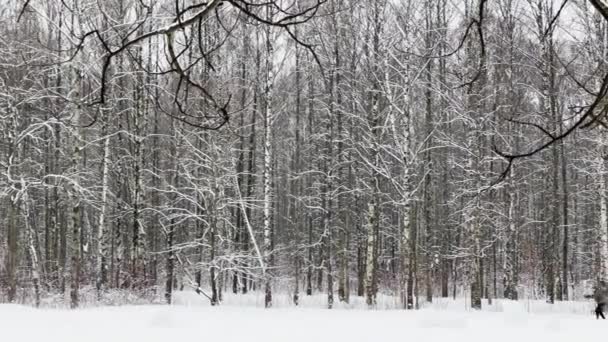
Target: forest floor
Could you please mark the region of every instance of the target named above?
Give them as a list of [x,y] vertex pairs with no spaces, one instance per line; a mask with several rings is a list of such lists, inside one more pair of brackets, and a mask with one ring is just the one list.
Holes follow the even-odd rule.
[[59,341],[63,342],[126,341],[215,341],[310,342],[333,341],[415,341],[419,342],[442,341],[498,341],[521,342],[530,340],[541,341],[592,341],[608,333],[608,320],[596,320],[591,311],[594,306],[588,302],[565,302],[551,307],[537,302],[515,302],[499,301],[479,312],[468,311],[463,301],[443,300],[417,311],[389,310],[348,309],[344,306],[331,310],[313,306],[320,303],[321,297],[311,297],[300,308],[282,306],[280,300],[275,308],[265,309],[258,307],[257,296],[248,296],[256,300],[241,302],[226,300],[225,305],[211,307],[188,294],[179,296],[174,306],[158,305],[95,307],[74,310],[64,309],[38,309],[17,305],[0,305],[0,335],[3,341]]

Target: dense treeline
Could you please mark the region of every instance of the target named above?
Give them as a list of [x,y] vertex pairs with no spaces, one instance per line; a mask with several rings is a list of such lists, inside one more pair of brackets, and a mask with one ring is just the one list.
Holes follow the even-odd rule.
[[[545,298],[550,302],[581,297],[588,284],[608,276],[608,216],[605,124],[599,115],[606,110],[604,78],[608,72],[608,22],[591,0],[562,2],[541,0],[430,0],[224,1],[166,0],[35,1],[2,3],[0,50],[0,209],[0,281],[3,301],[35,300],[60,294],[75,308],[84,289],[95,290],[100,301],[112,289],[162,293],[170,304],[173,290],[188,286],[218,305],[224,292],[264,291],[268,307],[274,290],[291,292],[296,305],[301,296],[326,292],[330,309],[335,301],[348,301],[351,296],[364,296],[372,307],[379,292],[402,297],[403,307],[414,308],[434,297],[470,295],[472,307],[481,308],[483,298]],[[572,128],[595,100],[596,119],[562,139],[554,139]],[[530,152],[547,141],[554,142],[537,153],[509,164],[503,154]]]

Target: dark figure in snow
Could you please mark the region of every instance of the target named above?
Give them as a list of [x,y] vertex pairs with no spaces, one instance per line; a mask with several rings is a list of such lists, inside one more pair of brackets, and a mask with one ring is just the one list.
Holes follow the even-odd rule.
[[598,303],[596,309],[595,308],[596,319],[600,319],[599,318],[601,315],[602,319],[605,319],[604,313],[603,312],[605,304],[606,303]]
[[597,286],[595,287],[593,297],[597,305],[595,310],[596,320],[600,318],[605,319],[604,312],[604,308],[608,300],[608,284],[603,280],[598,282]]

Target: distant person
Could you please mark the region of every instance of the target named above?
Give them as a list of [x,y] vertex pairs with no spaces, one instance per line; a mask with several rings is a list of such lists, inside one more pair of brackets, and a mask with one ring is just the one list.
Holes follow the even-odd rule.
[[605,304],[606,303],[598,303],[596,309],[595,308],[596,319],[600,319],[599,318],[601,315],[602,319],[605,319],[604,313],[603,312]]
[[603,280],[598,282],[597,286],[595,287],[593,297],[597,305],[595,310],[596,318],[597,320],[600,317],[605,320],[604,309],[605,306],[608,301],[608,284]]

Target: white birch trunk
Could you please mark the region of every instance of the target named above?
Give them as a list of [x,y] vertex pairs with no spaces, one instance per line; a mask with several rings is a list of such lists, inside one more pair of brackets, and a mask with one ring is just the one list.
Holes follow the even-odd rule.
[[[104,148],[102,164],[102,187],[101,210],[98,223],[97,240],[97,259],[96,257],[97,275],[96,284],[99,298],[101,289],[105,280],[106,266],[105,263],[107,259],[105,251],[106,246],[104,237],[105,237],[106,224],[107,198],[109,183],[110,146],[110,138],[106,137],[104,141]],[[102,134],[107,134],[106,124],[104,122],[104,126],[102,130]]]
[[134,148],[135,159],[134,172],[133,201],[133,233],[132,276],[136,285],[144,285],[140,283],[143,279],[145,267],[145,262],[143,254],[145,249],[145,233],[143,224],[141,222],[141,208],[143,201],[143,156],[142,145],[143,135],[142,122],[144,106],[143,105],[143,90],[139,86],[136,93],[137,99],[134,118],[135,141]]
[[[271,261],[272,245],[271,237],[272,231],[272,176],[272,116],[273,84],[274,75],[273,60],[274,54],[271,34],[272,33],[269,25],[266,30],[266,46],[267,50],[266,63],[265,97],[264,120],[264,167],[263,171],[264,191],[263,208],[264,260],[266,267],[264,270],[265,292],[265,307],[272,307],[272,302],[271,276],[268,272],[272,265]],[[272,9],[268,5],[267,10],[268,19],[272,21]]]
[[[80,192],[80,177],[82,165],[81,160],[81,149],[80,144],[82,140],[81,121],[81,108],[79,104],[74,109],[74,113],[71,119],[74,129],[72,140],[71,167],[74,175],[69,193],[69,207],[71,210],[71,214],[68,219],[68,232],[72,233],[69,251],[71,256],[70,261],[70,308],[77,308],[79,305],[79,291],[81,268],[81,208],[79,192]],[[77,90],[75,95],[80,95],[82,84],[81,75],[76,73],[73,78],[73,85]],[[71,21],[74,22],[74,16]]]
[[[376,273],[377,253],[376,249],[377,229],[379,217],[379,176],[377,170],[373,170],[372,191],[373,191],[372,198],[368,205],[367,247],[366,265],[365,274],[366,300],[367,305],[371,307],[376,304]],[[369,120],[373,137],[375,139],[376,132],[379,128],[375,127],[377,124],[376,118],[378,114],[378,96],[377,92],[372,95],[373,104],[372,109],[371,120]],[[378,169],[379,165],[378,147],[374,145],[372,154],[374,161],[374,168]]]
[[600,260],[601,264],[600,275],[600,280],[608,281],[608,205],[606,197],[607,184],[606,171],[604,156],[605,147],[602,145],[600,148],[600,152],[597,159],[598,167],[598,176],[600,180],[599,188],[600,206],[600,222],[599,226],[600,232],[599,231],[600,239]]
[[517,300],[518,296],[517,289],[517,246],[516,215],[515,210],[517,198],[516,198],[514,182],[515,174],[515,166],[512,166],[510,175],[508,191],[509,198],[508,217],[508,226],[506,234],[503,234],[504,255],[503,259],[504,279],[504,297],[513,300]]
[[[76,135],[73,144],[74,144],[71,158],[72,160],[72,167],[75,173],[72,188],[69,192],[69,196],[71,209],[71,215],[68,221],[69,230],[72,234],[71,239],[70,252],[71,256],[70,261],[70,282],[71,286],[70,291],[70,304],[71,308],[75,308],[79,306],[80,263],[81,259],[80,254],[80,228],[81,223],[80,216],[80,206],[78,193],[80,185],[79,175],[80,173],[80,149],[79,145],[80,137],[80,128],[76,128]],[[77,108],[73,120],[78,126],[80,119],[80,108]]]
[[[606,173],[606,143],[605,132],[600,132],[598,154],[597,158],[598,174],[600,181],[599,193],[600,201],[600,223],[599,227],[600,231],[600,269],[599,280],[608,282],[608,202],[606,197],[608,188]],[[608,29],[601,29],[600,27],[598,34],[601,38],[601,57],[608,56]],[[598,80],[596,85],[598,89],[601,87],[601,82]]]
[[375,254],[376,238],[375,229],[377,216],[375,205],[373,201],[368,204],[368,215],[367,238],[367,249],[366,260],[365,277],[366,299],[367,306],[374,306],[376,302],[374,287],[374,279],[376,270],[375,267]]
[[[23,194],[20,200],[21,202],[21,209],[23,214],[27,238],[27,253],[30,263],[32,274],[32,280],[35,292],[35,304],[37,308],[40,304],[40,273],[39,257],[35,245],[35,232],[30,220],[29,200],[27,190],[24,190]],[[26,184],[22,179],[22,188],[26,189]]]
[[[415,135],[411,123],[409,108],[410,102],[410,95],[409,56],[407,53],[401,63],[404,73],[399,81],[399,86],[404,86],[405,90],[403,94],[403,107],[396,105],[393,106],[393,110],[397,111],[402,121],[398,122],[395,114],[390,115],[390,126],[392,133],[394,142],[398,149],[399,162],[401,163],[401,173],[395,186],[398,190],[401,200],[399,211],[399,226],[401,230],[400,249],[400,273],[399,277],[400,287],[400,297],[403,307],[407,309],[407,282],[408,258],[410,238],[410,212],[412,192],[412,187],[410,177],[411,158],[412,158],[410,137]],[[389,58],[389,54],[386,54],[385,63],[385,89],[386,95],[391,104],[396,102],[389,73],[390,67]],[[407,32],[403,32],[405,41],[409,41],[409,36]]]
[[377,280],[377,261],[378,251],[376,250],[378,235],[378,228],[380,216],[380,201],[379,197],[381,176],[378,170],[381,166],[379,152],[380,154],[380,140],[381,130],[379,105],[380,101],[381,83],[375,78],[380,78],[380,72],[379,68],[384,61],[381,57],[380,37],[383,26],[383,15],[382,17],[383,5],[379,2],[374,2],[372,12],[370,18],[370,25],[373,25],[373,32],[371,40],[372,48],[370,56],[370,63],[372,63],[370,75],[372,82],[370,95],[371,105],[371,112],[368,118],[368,123],[373,143],[370,154],[373,166],[371,177],[372,178],[370,186],[372,190],[372,197],[368,206],[367,254],[365,276],[366,298],[366,302],[368,306],[372,306],[376,304]]

